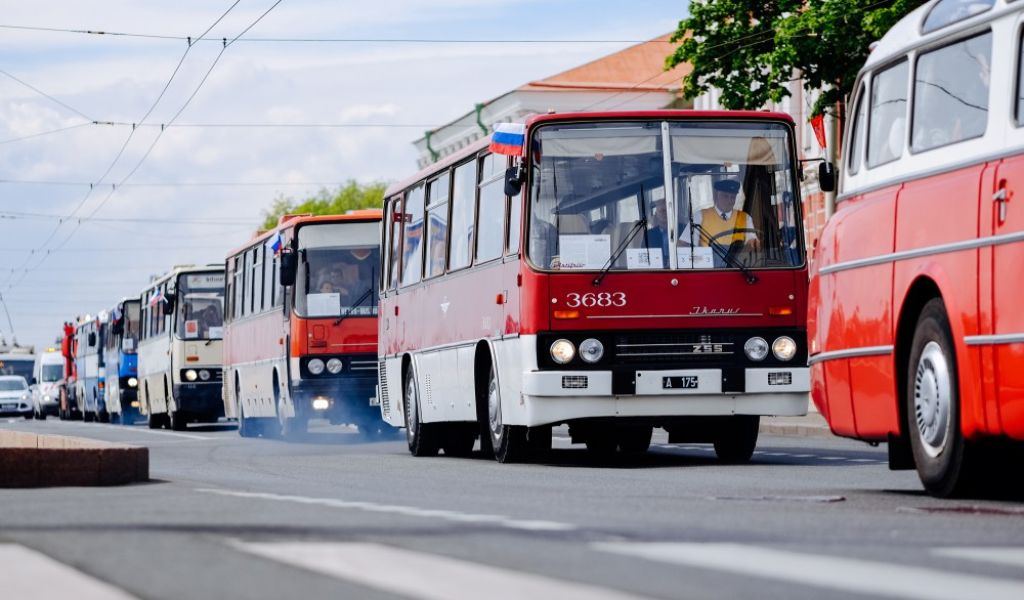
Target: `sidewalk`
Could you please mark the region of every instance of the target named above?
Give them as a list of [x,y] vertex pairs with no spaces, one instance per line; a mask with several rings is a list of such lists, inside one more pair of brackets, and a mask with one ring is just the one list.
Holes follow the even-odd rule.
[[808,412],[807,416],[797,417],[762,417],[760,424],[760,433],[765,434],[801,437],[833,437],[833,434],[824,418],[817,412]]

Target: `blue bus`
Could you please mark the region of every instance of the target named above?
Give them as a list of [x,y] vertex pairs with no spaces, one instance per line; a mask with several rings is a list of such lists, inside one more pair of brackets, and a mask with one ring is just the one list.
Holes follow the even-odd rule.
[[98,317],[87,317],[79,321],[75,331],[77,340],[75,358],[77,377],[75,393],[78,409],[86,422],[97,421],[105,422],[108,417],[104,401],[105,383],[103,358],[102,319]]
[[101,326],[101,336],[103,340],[103,359],[106,385],[105,406],[110,422],[131,425],[141,417],[138,396],[138,360],[137,351],[140,317],[140,300],[136,298],[124,298],[107,315]]

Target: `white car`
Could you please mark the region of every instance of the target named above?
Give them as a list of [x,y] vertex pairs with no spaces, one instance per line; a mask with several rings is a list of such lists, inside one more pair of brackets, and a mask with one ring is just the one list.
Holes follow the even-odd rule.
[[58,416],[60,401],[60,384],[63,377],[64,359],[58,352],[52,350],[37,355],[34,370],[32,383],[29,388],[33,407],[33,412],[36,419],[44,419],[49,415]]
[[20,415],[30,420],[33,416],[33,407],[27,381],[21,376],[0,376],[0,416]]

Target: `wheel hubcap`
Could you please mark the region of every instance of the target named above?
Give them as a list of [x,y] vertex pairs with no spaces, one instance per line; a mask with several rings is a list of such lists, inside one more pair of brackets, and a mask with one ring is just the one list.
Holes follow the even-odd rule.
[[406,409],[407,431],[411,438],[414,434],[415,430],[418,429],[418,412],[417,408],[418,400],[416,396],[416,388],[414,380],[410,375],[406,384]]
[[949,368],[941,347],[937,342],[932,341],[926,345],[918,363],[915,377],[914,394],[915,420],[925,452],[931,457],[937,457],[944,449],[948,438],[950,425],[951,387],[951,380]]
[[503,427],[500,405],[500,397],[496,378],[492,370],[488,384],[488,406],[489,424],[490,430],[495,439],[500,439]]

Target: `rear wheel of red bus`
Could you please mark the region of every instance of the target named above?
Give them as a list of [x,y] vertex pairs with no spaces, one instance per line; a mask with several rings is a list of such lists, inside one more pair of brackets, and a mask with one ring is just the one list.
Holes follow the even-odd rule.
[[406,434],[408,446],[411,454],[415,456],[434,456],[438,454],[441,445],[439,425],[422,423],[421,418],[422,412],[419,405],[418,387],[411,362],[405,370],[404,393],[404,403],[406,423]]

